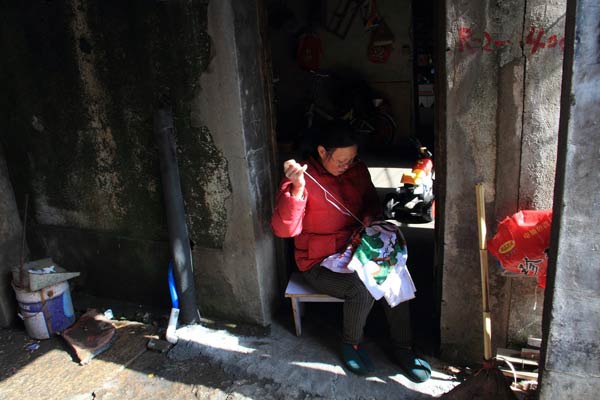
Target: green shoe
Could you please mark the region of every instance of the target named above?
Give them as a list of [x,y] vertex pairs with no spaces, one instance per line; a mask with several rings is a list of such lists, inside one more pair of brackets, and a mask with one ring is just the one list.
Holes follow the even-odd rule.
[[364,365],[367,372],[371,372],[375,370],[374,364],[373,363],[370,357],[364,347],[365,346],[356,346],[358,347],[357,351]]
[[365,350],[360,348],[358,345],[353,345],[346,343],[342,343],[341,352],[343,361],[346,367],[352,372],[358,375],[365,375],[373,369],[373,365]]
[[392,351],[393,357],[396,362],[401,368],[407,378],[416,383],[421,383],[430,379],[431,375],[431,367],[428,362],[416,356],[412,350],[403,348],[394,348]]

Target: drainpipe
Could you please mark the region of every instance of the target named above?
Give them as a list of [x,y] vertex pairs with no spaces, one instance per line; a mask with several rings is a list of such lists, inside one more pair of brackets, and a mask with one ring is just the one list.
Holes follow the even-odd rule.
[[172,304],[172,306],[167,328],[165,335],[166,340],[170,343],[175,344],[178,342],[178,337],[176,332],[179,315],[180,312],[179,303],[173,269],[173,264],[174,263],[170,262],[168,268],[168,283]]
[[180,306],[180,316],[183,323],[188,324],[199,323],[200,315],[197,305],[191,251],[182,193],[180,183],[180,178],[176,156],[175,139],[175,132],[171,110],[161,109],[155,114],[154,121],[155,136],[159,151],[161,172],[163,191],[169,235],[171,258],[173,262],[175,279]]

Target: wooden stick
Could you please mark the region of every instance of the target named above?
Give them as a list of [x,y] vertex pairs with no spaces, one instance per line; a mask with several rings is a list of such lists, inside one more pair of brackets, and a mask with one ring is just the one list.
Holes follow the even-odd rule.
[[491,314],[489,308],[488,291],[489,293],[488,276],[488,257],[486,243],[486,238],[487,232],[486,227],[484,186],[481,182],[476,185],[476,195],[478,224],[479,250],[481,273],[483,324],[484,348],[484,359],[489,361],[492,357],[491,346]]

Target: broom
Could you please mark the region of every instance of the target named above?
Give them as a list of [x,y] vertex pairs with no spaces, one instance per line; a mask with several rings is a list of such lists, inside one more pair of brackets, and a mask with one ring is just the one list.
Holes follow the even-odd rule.
[[486,226],[484,192],[484,185],[481,183],[477,183],[476,188],[477,215],[478,219],[479,249],[481,271],[483,323],[484,353],[483,368],[479,370],[469,378],[441,397],[443,399],[451,400],[498,399],[516,399],[515,395],[510,388],[503,374],[496,366],[491,353],[491,314],[489,309],[488,294],[488,257],[486,243]]

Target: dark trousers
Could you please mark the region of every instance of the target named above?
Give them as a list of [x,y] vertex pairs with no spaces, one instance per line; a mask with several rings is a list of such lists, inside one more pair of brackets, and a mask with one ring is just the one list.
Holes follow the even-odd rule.
[[[346,300],[343,304],[343,343],[357,344],[361,342],[366,321],[375,301],[362,282],[355,273],[347,274],[334,272],[324,267],[317,265],[302,274],[310,285],[321,293],[340,298]],[[412,343],[409,307],[408,302],[403,302],[392,309],[383,298],[382,300],[387,320],[390,327],[390,335],[393,346],[410,347]]]

